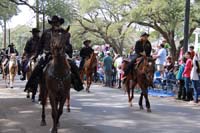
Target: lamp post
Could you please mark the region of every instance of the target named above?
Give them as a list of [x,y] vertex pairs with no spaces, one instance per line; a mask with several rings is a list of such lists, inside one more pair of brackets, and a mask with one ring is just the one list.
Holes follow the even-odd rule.
[[188,51],[188,46],[189,32],[189,22],[190,8],[190,0],[184,0],[186,1],[185,4],[185,13],[184,28],[184,53]]

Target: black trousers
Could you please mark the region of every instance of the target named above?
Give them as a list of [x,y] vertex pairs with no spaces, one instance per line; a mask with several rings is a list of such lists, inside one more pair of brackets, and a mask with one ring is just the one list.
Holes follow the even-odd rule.
[[180,81],[179,86],[178,95],[178,99],[185,99],[186,97],[186,92],[184,86],[184,80],[178,80]]

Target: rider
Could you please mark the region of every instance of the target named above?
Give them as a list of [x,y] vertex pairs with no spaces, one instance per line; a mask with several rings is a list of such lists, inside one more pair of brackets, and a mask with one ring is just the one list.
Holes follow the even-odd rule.
[[135,48],[135,52],[130,63],[128,65],[125,71],[124,70],[124,75],[123,79],[126,79],[126,77],[130,71],[131,71],[134,66],[135,62],[136,64],[136,59],[142,56],[145,56],[150,57],[152,48],[150,41],[148,40],[149,34],[145,32],[143,33],[142,33],[139,40],[137,41],[136,42]]
[[[9,46],[8,44],[8,47],[5,51],[6,56],[7,60],[6,63],[6,67],[8,67],[8,61],[11,55],[12,54],[16,54],[17,57],[19,54],[15,47],[15,46],[12,42]],[[20,64],[19,60],[17,60],[18,68],[18,75],[22,74],[20,72]]]
[[[35,57],[36,59],[39,54],[42,54],[41,58],[39,59],[38,63],[33,71],[31,76],[26,85],[25,90],[25,91],[29,89],[29,88],[34,92],[37,88],[39,81],[41,80],[42,72],[45,67],[52,58],[51,56],[50,49],[50,41],[53,34],[51,34],[56,32],[60,34],[65,33],[66,35],[65,30],[60,26],[64,23],[64,19],[57,16],[53,16],[48,22],[51,26],[51,28],[44,31],[41,37],[38,49]],[[74,89],[79,91],[83,89],[84,89],[83,86],[82,81],[81,81],[78,68],[75,63],[70,60],[68,60],[71,67],[72,77],[72,84],[74,85]],[[69,41],[67,41],[66,46],[67,47],[71,47]],[[66,52],[73,51],[71,50],[67,50],[66,48]],[[66,36],[66,38],[70,39],[70,36]],[[70,52],[69,54],[71,54]]]
[[91,40],[86,40],[83,42],[84,46],[80,51],[80,57],[82,57],[80,65],[79,70],[82,70],[85,62],[85,59],[89,57],[91,54],[92,53],[95,51],[91,48],[90,44],[91,42]]
[[40,38],[39,34],[40,30],[36,28],[32,28],[32,30],[30,32],[32,33],[32,37],[30,38],[29,39],[26,43],[24,50],[22,64],[22,78],[21,76],[20,80],[25,80],[26,78],[26,72],[25,68],[27,64],[31,57],[35,55],[37,52],[40,39]]

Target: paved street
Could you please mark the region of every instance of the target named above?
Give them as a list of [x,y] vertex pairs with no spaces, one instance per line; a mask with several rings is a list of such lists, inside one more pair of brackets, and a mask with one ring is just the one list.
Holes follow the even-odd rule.
[[[152,113],[148,113],[144,110],[145,111],[140,111],[137,104],[138,100],[138,95],[135,96],[134,105],[132,108],[128,107],[127,97],[122,90],[103,87],[100,85],[92,85],[91,92],[89,95],[85,91],[77,93],[79,92],[72,91],[71,96],[71,112],[69,113],[66,112],[66,108],[64,108],[64,113],[61,118],[61,126],[59,129],[59,133],[200,133],[200,105],[192,105],[184,102],[176,101],[172,98],[168,98],[150,97],[150,101],[152,106]],[[51,118],[50,108],[48,105],[47,114],[47,127],[40,127],[41,106],[36,103],[32,103],[30,99],[26,99],[23,90],[24,83],[18,80],[16,81],[14,89],[6,88],[4,83],[1,79],[0,84],[0,133],[48,133],[51,127],[52,123]]]

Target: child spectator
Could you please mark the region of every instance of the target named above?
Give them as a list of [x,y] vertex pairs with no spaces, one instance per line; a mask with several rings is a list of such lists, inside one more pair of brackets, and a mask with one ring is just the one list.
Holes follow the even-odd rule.
[[187,60],[184,56],[182,59],[182,63],[180,67],[176,78],[177,78],[179,86],[178,95],[177,99],[179,100],[183,99],[181,100],[185,100],[186,96],[186,94],[184,86],[184,81],[183,74],[185,66],[186,60]]

